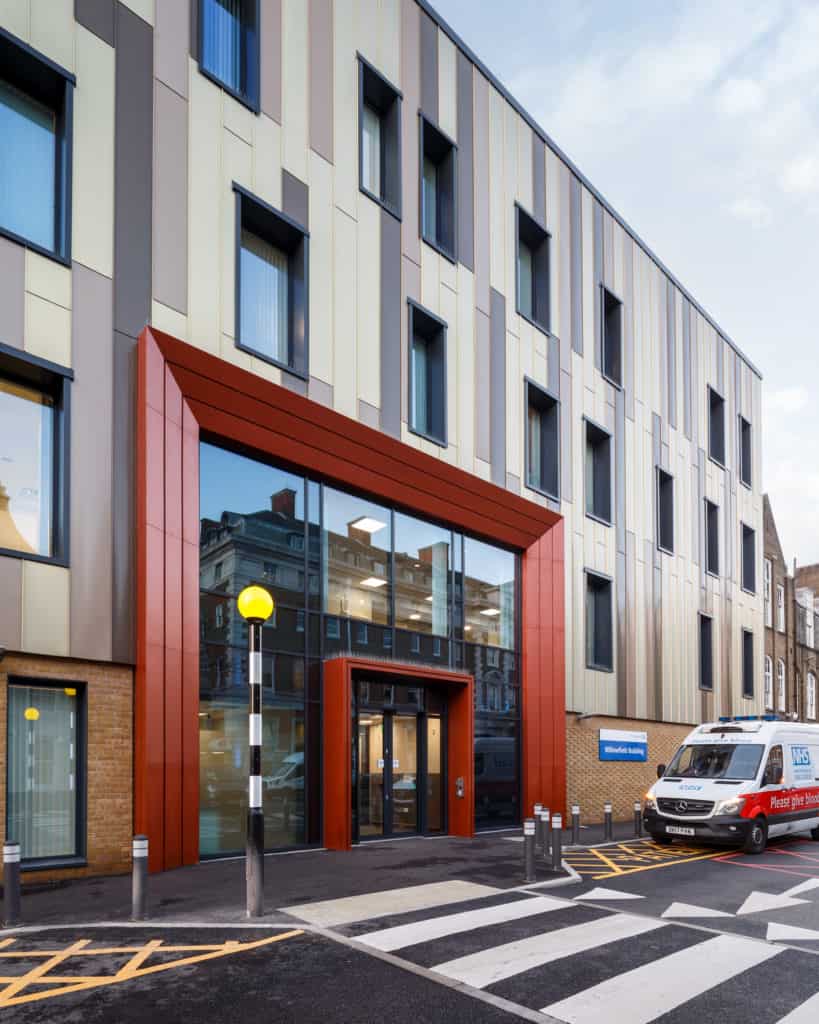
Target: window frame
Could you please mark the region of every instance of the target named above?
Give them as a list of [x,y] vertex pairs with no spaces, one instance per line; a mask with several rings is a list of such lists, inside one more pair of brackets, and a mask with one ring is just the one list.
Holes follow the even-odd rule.
[[[612,460],[613,462],[613,433],[587,416],[583,416],[585,426],[584,433],[584,448],[583,452],[584,462],[584,511],[586,516],[596,522],[609,527],[613,526],[613,501],[614,493]],[[594,507],[594,494],[592,500],[593,511],[589,511],[588,501],[589,497],[586,486],[586,461],[588,457],[589,435],[590,429],[598,434],[598,443],[602,443],[605,436],[608,452],[608,518],[602,517]]]
[[773,660],[771,656],[766,654],[764,661],[764,689],[763,700],[765,711],[772,711],[775,706],[774,689]]
[[53,474],[52,479],[52,552],[48,555],[26,552],[0,547],[0,556],[38,562],[68,568],[70,564],[70,445],[71,423],[71,384],[75,376],[71,369],[0,343],[0,377],[51,395],[54,400]]
[[[448,447],[447,369],[447,323],[438,316],[412,299],[408,298],[408,335],[407,356],[408,416],[407,429],[413,434],[443,448]],[[423,337],[425,331],[430,332],[424,339],[428,345],[433,344],[440,347],[436,357],[439,362],[441,411],[441,431],[437,433],[418,429],[412,422],[412,414],[414,406],[414,375],[412,371],[412,354],[413,344],[416,333]],[[422,329],[416,330],[416,319]]]
[[[713,637],[713,616],[700,612],[698,616],[699,635],[698,640],[699,666],[699,689],[704,692],[713,693],[714,689],[714,660]],[[703,629],[707,622],[708,655],[707,666],[707,686],[706,683],[706,665]]]
[[[724,396],[715,388],[710,383],[707,387],[708,407],[708,459],[722,469],[726,468],[727,449],[726,444],[726,401]],[[721,459],[714,452],[714,428],[713,413],[715,405],[714,398],[718,401],[721,412],[722,425],[721,430]]]
[[[584,571],[585,583],[584,610],[585,665],[588,670],[613,674],[616,656],[616,644],[614,616],[614,582],[613,578],[604,573],[587,568]],[[599,590],[605,589],[608,593],[611,663],[598,662],[595,658],[597,644],[592,640],[590,644],[589,623],[589,598],[595,584],[604,584]],[[595,626],[597,620],[595,615]]]
[[742,696],[746,701],[755,699],[754,660],[754,634],[752,630],[742,627]]
[[[786,623],[785,583],[777,583],[775,586],[776,599],[775,614],[775,630],[780,633],[785,633],[787,628]],[[780,623],[780,601],[779,603],[780,594],[782,599],[781,604],[781,626]]]
[[[675,505],[674,501],[675,481],[674,476],[666,471],[658,464],[655,468],[657,549],[663,553],[673,557],[675,550]],[[663,483],[670,483],[670,521],[671,541],[670,546],[663,541],[668,539],[664,537],[665,531],[663,527]]]
[[[806,674],[805,707],[805,718],[809,721],[816,721],[816,703],[817,699],[816,690],[816,676],[814,672],[810,671]],[[813,714],[809,714],[812,709]]]
[[[75,75],[6,30],[0,27],[0,66],[12,71],[2,76],[2,80],[17,89],[29,98],[50,108],[55,114],[55,198],[54,248],[48,248],[0,225],[0,235],[64,266],[71,268],[72,235],[73,127],[73,106],[76,81]],[[52,96],[50,103],[43,98],[46,93],[63,90],[59,107]]]
[[[87,739],[88,720],[87,707],[87,681],[49,677],[14,675],[9,674],[7,686],[36,687],[55,689],[64,689],[68,687],[76,689],[77,737],[75,788],[75,852],[69,855],[21,859],[21,866],[26,871],[39,871],[59,868],[82,867],[87,865],[87,806],[88,802]],[[10,802],[8,796],[9,781],[8,760],[10,722],[7,715],[6,727],[5,782],[5,815],[4,819],[5,835],[9,836],[8,819]]]
[[773,628],[774,621],[773,600],[773,564],[771,559],[767,557],[763,557],[763,602],[764,624],[766,628]]
[[[457,264],[458,228],[458,188],[457,183],[458,169],[457,165],[458,153],[457,143],[452,139],[428,116],[419,109],[419,235],[422,241],[453,264]],[[427,149],[427,130],[432,134],[431,147],[445,148],[447,152],[435,162],[438,169],[448,158],[452,160],[451,173],[451,228],[452,242],[451,249],[441,242],[441,229],[442,193],[439,184],[436,196],[436,239],[431,239],[425,234],[424,225],[423,186],[424,162]]]
[[[740,568],[741,588],[744,592],[755,596],[757,592],[756,561],[757,554],[756,547],[756,530],[743,521],[740,521],[740,540],[741,564]],[[751,543],[751,558],[750,567],[747,563],[747,552],[746,548],[749,538]],[[752,580],[746,579],[746,574],[749,567],[752,575]]]
[[[738,477],[741,484],[748,489],[752,489],[753,483],[753,436],[752,423],[739,413],[738,418]],[[747,460],[745,443],[747,436]],[[747,477],[745,472],[747,467]]]
[[[540,222],[519,203],[515,201],[515,308],[518,315],[542,333],[551,336],[551,248],[552,238],[544,223]],[[521,310],[520,247],[522,239],[532,253],[532,316]],[[537,259],[545,260],[545,268],[541,266],[540,273],[544,274],[545,281],[537,282],[538,272],[534,266]],[[545,316],[539,316],[540,302],[535,301],[538,297],[545,306]],[[527,234],[537,241],[531,242],[526,238],[522,238],[522,234]]]
[[[526,488],[557,502],[560,501],[561,459],[560,447],[561,443],[561,407],[559,397],[547,388],[524,376],[524,402],[525,420],[524,424],[525,462],[524,470],[525,474],[524,483]],[[534,486],[530,481],[529,462],[530,438],[529,411],[533,394],[539,398],[543,406],[548,406],[546,411],[550,413],[554,410],[555,422],[555,456],[557,485],[554,492],[543,486]],[[541,434],[541,485],[543,473],[543,438]],[[540,407],[541,415],[545,409]]]
[[777,688],[776,702],[777,710],[781,712],[786,712],[787,708],[787,672],[785,662],[783,658],[777,658],[776,684]]
[[257,116],[261,113],[261,68],[260,45],[260,12],[261,0],[242,0],[243,5],[253,5],[253,25],[248,24],[243,17],[242,24],[242,32],[248,34],[248,39],[243,39],[243,48],[246,52],[246,56],[249,78],[251,66],[253,70],[252,87],[245,93],[230,86],[203,65],[202,57],[204,49],[204,25],[203,6],[206,0],[196,0],[197,65],[200,73],[230,96]]
[[[370,62],[358,51],[358,139],[359,191],[375,202],[398,220],[402,221],[402,180],[403,176],[402,153],[402,116],[403,94]],[[395,144],[395,167],[392,169],[396,178],[390,191],[394,191],[398,199],[394,202],[384,196],[377,195],[365,186],[363,178],[364,165],[363,156],[364,126],[363,117],[368,81],[371,89],[382,90],[382,102],[391,94],[389,102],[383,102],[383,109],[378,110],[381,124],[381,151],[380,158],[382,187],[380,191],[385,192],[384,183],[387,170],[386,148],[384,130],[386,121],[394,106],[396,111],[397,125]],[[366,104],[376,110],[375,104],[370,102]]]
[[[232,187],[235,197],[235,235],[234,248],[235,270],[234,293],[234,344],[236,348],[305,381],[309,381],[309,246],[310,234],[306,227],[264,201],[234,181]],[[288,258],[288,362],[283,362],[241,341],[241,261],[244,203],[252,215],[265,223],[265,227],[270,234],[278,236],[275,244],[284,251]],[[303,324],[303,335],[299,340],[295,336],[294,322],[299,319]],[[303,351],[297,364],[295,352],[299,346]],[[259,238],[266,237],[257,231],[253,231]],[[296,306],[302,311],[296,316]]]
[[[623,390],[623,344],[625,305],[621,297],[601,282],[600,290],[601,372],[602,377],[618,390]],[[619,379],[611,370],[608,359],[609,345],[608,317],[607,308],[616,304],[618,314],[617,360],[619,368]]]
[[[719,505],[707,498],[703,498],[703,514],[704,518],[705,564],[705,570],[707,574],[715,578],[720,578],[720,568],[719,519]],[[711,526],[709,520],[712,508],[716,519],[714,535],[714,545],[716,556],[716,567],[711,565]]]

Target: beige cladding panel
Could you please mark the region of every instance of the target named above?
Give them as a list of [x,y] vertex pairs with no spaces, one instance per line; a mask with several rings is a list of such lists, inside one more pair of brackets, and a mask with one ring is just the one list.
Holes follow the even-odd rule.
[[58,656],[69,654],[69,607],[70,573],[68,569],[44,563],[24,561],[22,565],[22,638],[21,649],[25,651]]

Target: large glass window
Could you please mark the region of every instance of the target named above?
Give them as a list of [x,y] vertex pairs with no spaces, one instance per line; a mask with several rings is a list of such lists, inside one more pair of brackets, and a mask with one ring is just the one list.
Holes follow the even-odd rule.
[[32,685],[10,682],[8,689],[7,732],[8,739],[6,836],[20,842],[22,860],[80,856],[78,829],[78,801],[81,791],[78,775],[78,760],[82,738],[79,718],[80,710],[77,686]]
[[514,554],[470,538],[465,538],[464,603],[464,638],[472,643],[487,644],[511,649],[515,647],[516,611],[516,559]]
[[389,509],[325,486],[324,492],[323,545],[323,568],[325,576],[325,611],[333,615],[365,620],[378,624],[389,624],[391,594],[390,589],[391,515]]
[[257,30],[258,0],[200,0],[200,68],[237,98],[255,110],[259,109],[259,55]]
[[450,531],[400,513],[395,513],[395,563],[394,576],[395,598],[395,625],[400,628],[442,637],[449,636],[449,574],[451,567],[452,535]]

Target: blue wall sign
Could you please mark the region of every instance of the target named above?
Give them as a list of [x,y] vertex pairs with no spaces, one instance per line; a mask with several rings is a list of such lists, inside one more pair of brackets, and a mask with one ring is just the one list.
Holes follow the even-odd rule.
[[648,740],[646,732],[599,729],[599,761],[635,761],[646,762],[648,755]]

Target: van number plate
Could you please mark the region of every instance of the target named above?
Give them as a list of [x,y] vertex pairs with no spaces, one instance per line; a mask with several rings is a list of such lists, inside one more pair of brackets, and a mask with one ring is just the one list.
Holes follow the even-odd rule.
[[668,834],[684,836],[695,836],[696,833],[694,828],[666,825],[666,831]]

